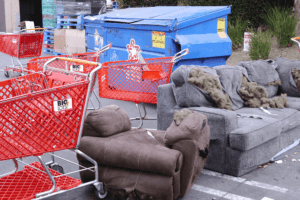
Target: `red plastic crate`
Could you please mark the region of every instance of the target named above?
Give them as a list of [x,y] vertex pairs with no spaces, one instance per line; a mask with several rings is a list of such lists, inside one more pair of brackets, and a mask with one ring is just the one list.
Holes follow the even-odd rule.
[[[47,174],[41,172],[26,165],[23,170],[7,176],[0,178],[0,200],[27,200],[35,198],[35,194],[46,191],[50,190],[52,186],[52,183],[50,179]],[[55,191],[62,190],[67,190],[75,187],[81,184],[80,180],[66,176],[62,176],[55,179],[56,185]],[[45,171],[41,164],[39,162],[35,162],[30,165],[35,167],[43,171]],[[59,172],[49,169],[51,174],[54,176],[62,175]]]

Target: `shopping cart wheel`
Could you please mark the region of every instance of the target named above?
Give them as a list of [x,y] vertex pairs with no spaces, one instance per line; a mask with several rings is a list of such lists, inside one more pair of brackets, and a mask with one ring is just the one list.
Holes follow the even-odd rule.
[[9,78],[9,74],[8,71],[4,71],[4,73],[5,77]]
[[57,164],[53,164],[49,166],[50,168],[62,174],[64,174],[64,170],[63,167]]
[[96,196],[100,199],[104,199],[107,195],[107,191],[102,192],[97,190],[96,188]]

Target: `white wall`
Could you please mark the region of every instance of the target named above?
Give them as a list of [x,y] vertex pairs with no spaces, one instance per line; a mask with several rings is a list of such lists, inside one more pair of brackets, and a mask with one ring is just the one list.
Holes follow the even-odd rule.
[[5,18],[6,31],[4,32],[10,33],[8,32],[12,32],[15,30],[19,30],[19,28],[18,26],[20,22],[20,13],[19,0],[4,0]]

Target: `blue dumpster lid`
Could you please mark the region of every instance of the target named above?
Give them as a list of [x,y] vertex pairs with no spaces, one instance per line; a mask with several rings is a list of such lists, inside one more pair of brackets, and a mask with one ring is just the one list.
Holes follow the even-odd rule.
[[167,6],[161,6],[157,7],[135,8],[131,8],[120,10],[105,14],[103,20],[105,22],[132,24],[141,25],[149,25],[168,26],[175,25],[174,22],[177,21],[176,25],[179,26],[183,24],[188,23],[190,20],[207,18],[208,15],[212,15],[216,14],[217,15],[221,12],[225,15],[230,14],[230,6],[186,6],[173,6],[175,7]]

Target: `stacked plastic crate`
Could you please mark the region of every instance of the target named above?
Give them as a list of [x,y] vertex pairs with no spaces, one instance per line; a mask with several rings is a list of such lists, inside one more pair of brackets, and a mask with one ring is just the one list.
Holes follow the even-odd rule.
[[55,0],[42,0],[42,5],[43,23],[43,27],[48,28],[55,28],[56,26],[56,20],[57,16],[56,13],[56,9]]
[[54,28],[56,28],[57,22],[56,4],[55,6],[56,1],[54,0],[42,0],[42,5],[43,23],[43,27],[46,28],[44,34],[44,47],[43,52],[48,53],[54,54]]

